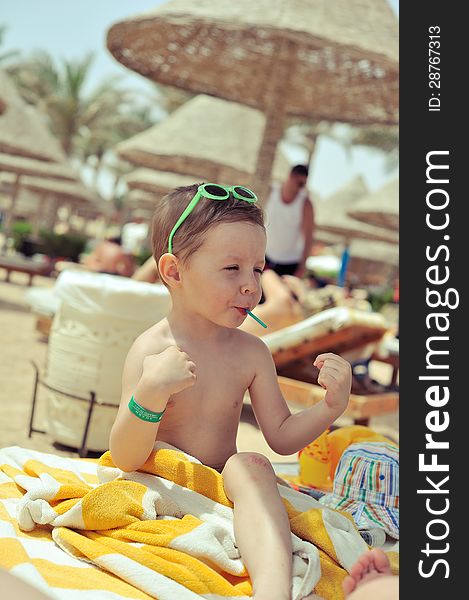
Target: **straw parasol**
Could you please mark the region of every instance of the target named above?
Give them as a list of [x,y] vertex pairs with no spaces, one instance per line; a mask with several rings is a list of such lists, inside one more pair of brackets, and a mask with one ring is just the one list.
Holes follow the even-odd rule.
[[0,171],[14,173],[18,175],[29,175],[35,177],[42,177],[50,179],[74,181],[78,181],[78,177],[75,171],[65,163],[61,163],[41,161],[28,158],[24,158],[20,156],[0,153]]
[[359,176],[349,182],[327,199],[314,204],[315,214],[316,237],[320,238],[322,232],[340,237],[346,244],[353,239],[374,240],[394,244],[398,244],[398,238],[394,233],[384,231],[380,228],[357,221],[346,214],[362,197],[369,192],[363,179]]
[[[184,104],[171,114],[167,119],[145,131],[117,145],[116,150],[119,157],[139,166],[191,176],[197,180],[211,181],[229,184],[238,183],[252,186],[252,178],[255,172],[258,154],[266,121],[264,116],[260,111],[232,102],[200,94]],[[280,148],[276,154],[273,172],[274,178],[282,180],[288,175],[290,164]]]
[[376,191],[371,193],[351,207],[348,212],[349,216],[364,222],[376,226],[394,231],[398,231],[399,227],[399,181],[397,178],[387,183]]
[[59,199],[66,201],[70,201],[73,203],[97,203],[101,202],[100,197],[82,184],[77,182],[60,181],[44,179],[45,178],[23,177],[21,186],[39,194],[44,194],[50,196],[54,196]]
[[155,201],[155,194],[145,191],[138,189],[134,189],[129,192],[126,196],[126,205],[134,210],[134,209],[143,208],[145,209],[154,207]]
[[[0,93],[0,115],[5,112],[7,105],[2,93]],[[1,76],[1,71],[0,73],[0,78]]]
[[348,267],[348,277],[356,279],[365,284],[377,284],[390,283],[399,276],[399,251],[398,246],[375,241],[357,240],[353,240],[350,244],[349,250],[350,256]]
[[[398,22],[386,0],[239,0],[198,0],[170,0],[144,15],[136,16],[114,24],[108,31],[107,44],[110,51],[119,62],[154,81],[198,93],[204,93],[260,109],[266,115],[266,123],[256,165],[256,190],[262,199],[267,194],[277,143],[282,137],[287,115],[361,124],[372,123],[395,124],[398,120]],[[222,130],[217,134],[225,137]]]
[[[136,191],[147,192],[148,198],[152,197],[154,202],[155,195],[162,196],[171,190],[177,187],[190,185],[197,182],[193,176],[186,176],[174,173],[157,171],[149,169],[137,169],[123,177],[129,190]],[[138,198],[135,194],[133,197]]]
[[40,191],[44,192],[49,191],[56,199],[61,197],[55,193],[54,180],[73,182],[75,186],[73,193],[81,200],[84,194],[84,187],[75,171],[71,168],[59,143],[49,131],[40,112],[33,107],[26,104],[5,72],[0,70],[0,96],[6,105],[6,109],[0,117],[0,172],[13,174],[13,179],[7,180],[11,193],[11,202],[6,214],[4,229],[8,236],[19,191],[24,182],[24,176],[47,178],[47,182]]
[[66,158],[59,143],[49,131],[43,117],[34,107],[30,106],[22,99],[11,80],[4,71],[0,70],[0,96],[6,105],[6,109],[0,117],[0,153],[10,154],[48,162],[65,162]]
[[391,245],[387,243],[371,240],[363,240],[353,240],[350,244],[350,256],[360,258],[367,260],[395,266],[399,265],[399,250],[398,245]]
[[127,194],[125,200],[125,206],[129,213],[134,217],[138,216],[147,219],[151,219],[155,209],[155,194],[140,190],[141,189],[134,189]]
[[[36,230],[39,226],[39,217],[41,213],[45,216],[46,226],[52,228],[55,220],[57,211],[59,204],[67,203],[74,207],[78,205],[87,205],[88,209],[100,211],[103,203],[99,196],[84,186],[81,182],[63,181],[54,180],[36,177],[22,176],[21,181],[21,189],[25,189],[31,191],[38,197],[36,216],[34,223]],[[16,180],[15,176],[9,173],[3,173],[0,177],[0,183],[3,189],[11,193],[15,185]]]

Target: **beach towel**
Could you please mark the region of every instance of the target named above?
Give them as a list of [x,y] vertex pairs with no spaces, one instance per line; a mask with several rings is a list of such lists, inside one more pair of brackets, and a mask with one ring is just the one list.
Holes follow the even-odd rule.
[[[118,600],[124,598],[171,600],[202,598],[209,600],[248,599],[252,594],[251,584],[234,539],[232,505],[225,494],[221,474],[180,451],[163,448],[153,451],[139,471],[124,474],[113,463],[110,453],[106,452],[99,460],[66,458],[16,447],[0,449],[0,565],[44,590],[53,598]],[[300,600],[313,591],[327,600],[343,599],[341,583],[347,572],[367,547],[349,517],[323,507],[314,499],[284,486],[279,486],[291,523],[293,547],[293,599]]]

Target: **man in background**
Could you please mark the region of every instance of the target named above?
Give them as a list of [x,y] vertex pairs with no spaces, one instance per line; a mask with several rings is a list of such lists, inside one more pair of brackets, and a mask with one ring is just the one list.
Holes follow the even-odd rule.
[[301,278],[304,274],[306,260],[310,254],[314,229],[314,217],[313,206],[307,191],[308,166],[303,165],[297,165],[292,168],[288,177],[284,183],[272,183],[270,194],[264,207],[267,237],[266,260],[266,268],[273,269],[278,275],[294,275]]

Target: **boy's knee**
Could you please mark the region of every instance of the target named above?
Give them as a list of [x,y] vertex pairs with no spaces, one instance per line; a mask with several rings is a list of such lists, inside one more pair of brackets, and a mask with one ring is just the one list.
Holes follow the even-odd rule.
[[233,491],[237,488],[241,489],[251,482],[255,481],[276,480],[275,472],[269,460],[263,454],[252,452],[240,452],[230,457],[226,463],[222,473],[225,489],[229,497],[232,498]]
[[245,472],[260,468],[273,471],[270,461],[262,454],[254,452],[240,452],[231,456],[226,463],[223,472],[235,470]]

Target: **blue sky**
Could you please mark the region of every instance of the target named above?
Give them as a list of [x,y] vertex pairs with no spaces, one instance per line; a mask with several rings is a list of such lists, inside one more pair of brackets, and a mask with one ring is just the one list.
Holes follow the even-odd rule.
[[[63,57],[69,59],[80,58],[90,51],[96,55],[90,85],[95,85],[101,79],[113,74],[123,75],[127,84],[138,89],[151,91],[152,87],[144,78],[121,66],[108,52],[105,45],[105,32],[112,23],[132,15],[148,11],[165,0],[81,0],[77,2],[66,2],[62,0],[41,0],[37,4],[27,0],[3,1],[0,16],[0,24],[7,26],[3,50],[18,49],[27,54],[35,50],[46,50],[57,58]],[[351,161],[337,143],[321,138],[310,177],[310,185],[323,196],[327,196],[358,173],[363,175],[371,189],[378,187],[388,176],[383,174],[383,158],[367,149],[361,148],[355,149]],[[292,150],[291,159],[297,162],[303,160],[302,154]],[[398,0],[388,0],[395,12],[399,14]],[[31,8],[35,4],[37,9],[32,15]]]

